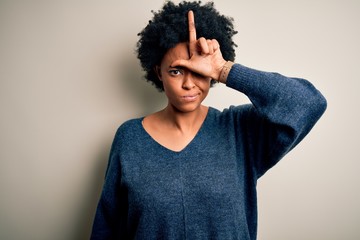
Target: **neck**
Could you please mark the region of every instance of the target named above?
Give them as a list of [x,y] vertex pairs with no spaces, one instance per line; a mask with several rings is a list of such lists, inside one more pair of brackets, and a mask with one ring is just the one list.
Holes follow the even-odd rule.
[[181,112],[171,106],[168,105],[162,112],[163,112],[163,116],[165,121],[169,124],[170,127],[174,128],[182,133],[185,133],[199,128],[199,127],[203,122],[206,116],[208,111],[208,107],[202,105],[197,109],[193,111],[189,112]]

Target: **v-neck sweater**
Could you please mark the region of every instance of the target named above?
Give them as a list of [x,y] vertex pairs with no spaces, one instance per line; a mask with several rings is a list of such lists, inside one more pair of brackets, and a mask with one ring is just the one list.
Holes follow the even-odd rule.
[[256,239],[257,229],[257,206],[256,185],[259,178],[302,140],[311,129],[326,109],[326,100],[318,90],[309,82],[303,79],[286,77],[277,73],[264,72],[249,68],[236,63],[230,71],[226,85],[249,96],[251,104],[232,106],[222,111],[210,107],[206,117],[198,132],[189,144],[181,151],[173,151],[156,142],[145,130],[142,125],[142,117],[124,122],[119,128],[113,142],[103,189],[97,209],[91,239],[239,239],[243,240]]

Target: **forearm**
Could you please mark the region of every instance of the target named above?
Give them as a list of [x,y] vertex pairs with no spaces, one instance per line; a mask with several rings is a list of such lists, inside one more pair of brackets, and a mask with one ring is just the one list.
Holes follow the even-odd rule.
[[277,73],[273,73],[260,71],[243,66],[235,63],[232,67],[227,78],[226,85],[243,93],[248,96],[251,101],[258,112],[272,123],[289,126],[296,131],[303,131],[308,132],[324,112],[326,108],[326,100],[318,90],[309,82],[303,79],[286,77]]

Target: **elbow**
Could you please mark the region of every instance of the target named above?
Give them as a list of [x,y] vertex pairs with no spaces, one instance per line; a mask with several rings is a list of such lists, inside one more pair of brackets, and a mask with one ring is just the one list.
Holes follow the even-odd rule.
[[325,97],[320,93],[319,93],[308,101],[309,104],[307,108],[306,113],[302,115],[294,125],[290,125],[286,130],[288,138],[293,140],[293,144],[289,146],[289,150],[296,146],[311,130],[315,125],[327,109],[327,101]]
[[321,117],[323,115],[327,108],[327,101],[326,99],[318,90],[314,89],[313,93],[306,96],[308,97],[303,99],[304,103],[303,107],[303,111],[298,112],[302,114],[298,115],[298,117],[295,125],[293,125],[294,129],[293,130],[295,131],[294,135],[298,135],[301,139],[311,130]]
[[325,97],[323,95],[313,84],[306,80],[302,79],[299,82],[301,87],[298,88],[300,95],[301,96],[299,100],[303,103],[303,107],[305,107],[304,111],[305,115],[308,114],[315,119],[319,119],[327,109],[327,101]]
[[311,102],[312,114],[313,114],[315,119],[318,119],[323,115],[327,108],[327,101],[325,97],[318,91],[317,90],[317,94],[314,96],[312,101]]

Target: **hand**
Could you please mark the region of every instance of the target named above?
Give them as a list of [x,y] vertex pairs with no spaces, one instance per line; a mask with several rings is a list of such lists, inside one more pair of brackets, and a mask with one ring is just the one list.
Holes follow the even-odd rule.
[[223,58],[220,50],[220,46],[217,40],[213,39],[206,39],[203,37],[197,39],[196,34],[196,30],[193,11],[189,11],[188,14],[189,40],[189,46],[188,44],[190,60],[178,60],[174,61],[171,65],[172,67],[179,66],[184,67],[196,73],[206,77],[209,77],[215,80],[219,80],[219,76],[223,67],[226,62]]

